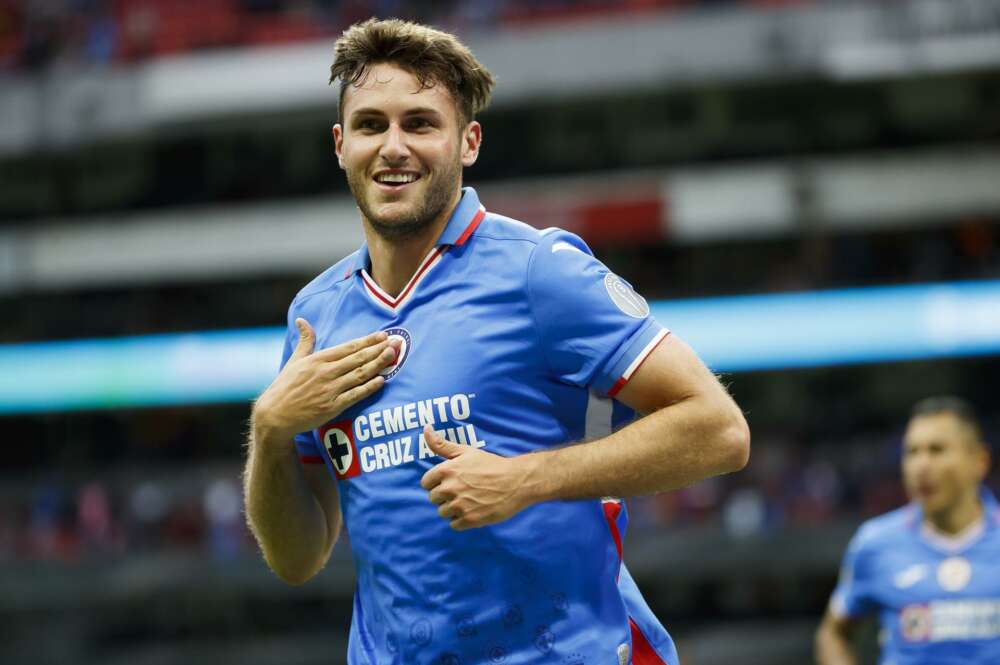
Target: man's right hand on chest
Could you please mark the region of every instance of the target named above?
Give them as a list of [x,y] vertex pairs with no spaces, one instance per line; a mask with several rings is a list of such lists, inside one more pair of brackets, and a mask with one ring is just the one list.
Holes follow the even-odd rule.
[[392,364],[399,350],[399,341],[388,340],[385,332],[380,331],[314,353],[315,333],[307,321],[299,317],[295,322],[300,332],[298,344],[280,373],[256,401],[252,417],[252,426],[263,438],[287,441],[297,433],[312,430],[335,418],[348,408],[378,391],[386,381],[378,372]]

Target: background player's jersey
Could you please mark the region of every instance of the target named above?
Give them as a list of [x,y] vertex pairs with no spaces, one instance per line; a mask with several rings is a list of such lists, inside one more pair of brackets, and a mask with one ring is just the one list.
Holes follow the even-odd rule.
[[985,489],[981,493],[984,509],[984,519],[956,538],[947,538],[931,532],[924,525],[920,508],[913,504],[866,522],[855,535],[847,551],[838,586],[831,600],[831,610],[841,616],[857,617],[877,612],[881,626],[882,665],[973,665],[1000,663],[1000,511],[993,496]]
[[336,481],[358,577],[349,647],[350,665],[471,665],[480,663],[586,665],[678,663],[672,640],[647,607],[621,561],[621,543],[627,520],[624,503],[615,499],[540,503],[499,524],[460,532],[453,531],[419,485],[422,475],[440,460],[427,449],[420,430],[427,422],[451,441],[507,457],[606,434],[633,419],[633,413],[612,398],[667,332],[651,318],[646,302],[591,255],[579,237],[560,231],[540,232],[519,222],[484,212],[473,189],[466,189],[438,244],[396,298],[382,292],[369,275],[366,246],[328,270],[302,290],[291,305],[284,359],[297,341],[294,318],[305,317],[317,332],[317,348],[326,348],[383,329],[404,341],[383,389],[318,430],[295,437],[302,461],[325,464]]

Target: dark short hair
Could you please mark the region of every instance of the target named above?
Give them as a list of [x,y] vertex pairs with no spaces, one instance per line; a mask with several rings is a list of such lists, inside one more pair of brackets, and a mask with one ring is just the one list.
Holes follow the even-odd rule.
[[353,25],[345,31],[335,44],[334,61],[330,69],[330,83],[340,79],[339,116],[343,117],[344,95],[347,85],[356,85],[363,80],[372,65],[389,62],[409,72],[417,78],[422,90],[440,83],[446,87],[456,102],[460,115],[467,123],[487,106],[495,81],[493,76],[454,35],[423,25],[396,19],[381,20],[370,19]]
[[982,429],[974,408],[967,400],[956,396],[945,395],[929,397],[918,401],[911,410],[911,418],[948,413],[952,415],[968,428],[977,442],[983,442],[983,436]]

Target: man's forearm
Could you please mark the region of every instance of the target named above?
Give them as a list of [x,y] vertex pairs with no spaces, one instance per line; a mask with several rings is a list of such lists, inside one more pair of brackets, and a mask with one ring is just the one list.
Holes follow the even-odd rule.
[[815,653],[817,665],[857,665],[857,661],[851,641],[849,636],[838,630],[825,620],[817,631],[815,639]]
[[298,460],[292,440],[281,441],[286,435],[270,435],[264,429],[252,426],[244,482],[245,501],[248,523],[258,542],[267,563],[283,580],[291,584],[299,584],[309,579],[325,564],[336,535],[330,533],[326,514],[311,490]]
[[741,414],[729,403],[714,405],[700,399],[690,399],[661,409],[602,439],[524,456],[526,467],[526,482],[532,485],[528,490],[539,500],[567,500],[605,496],[624,497],[651,494],[678,488],[711,476],[738,470],[746,464],[749,445],[749,433]]

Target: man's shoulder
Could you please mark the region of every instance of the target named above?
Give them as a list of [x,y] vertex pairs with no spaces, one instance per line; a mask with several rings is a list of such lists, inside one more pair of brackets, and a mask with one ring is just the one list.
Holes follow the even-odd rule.
[[347,283],[347,279],[352,271],[359,250],[355,250],[332,266],[315,277],[298,292],[293,301],[293,306],[303,305],[314,296],[335,291],[343,285]]
[[538,257],[545,256],[564,250],[574,250],[585,255],[592,256],[591,250],[579,236],[558,227],[551,227],[540,229],[515,219],[494,213],[488,213],[483,223],[476,233],[476,237],[498,250],[505,259],[520,264],[519,259],[523,259],[532,264],[538,265]]
[[862,523],[858,529],[854,539],[853,548],[876,550],[899,543],[901,539],[909,539],[918,514],[912,505],[907,505],[869,519]]
[[579,240],[579,238],[573,234],[557,227],[539,229],[519,220],[488,211],[482,224],[476,232],[476,236],[493,240],[506,241],[520,241],[530,248],[540,244],[550,243],[555,239],[573,238]]

